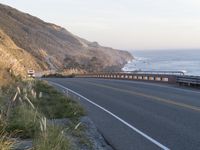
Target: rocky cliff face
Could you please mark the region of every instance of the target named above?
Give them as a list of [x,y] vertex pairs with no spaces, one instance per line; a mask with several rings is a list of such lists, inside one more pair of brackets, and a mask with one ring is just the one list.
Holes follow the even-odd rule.
[[47,23],[37,18],[25,13],[23,13],[11,7],[0,4],[0,20],[1,40],[0,44],[2,53],[0,57],[4,58],[2,63],[6,63],[8,65],[13,64],[20,65],[20,72],[25,68],[34,68],[38,70],[46,70],[51,69],[56,70],[76,68],[80,69],[84,69],[88,71],[118,70],[126,63],[133,58],[129,52],[117,50],[111,48],[105,47],[100,46],[97,42],[90,42],[74,35],[63,28],[54,24]]

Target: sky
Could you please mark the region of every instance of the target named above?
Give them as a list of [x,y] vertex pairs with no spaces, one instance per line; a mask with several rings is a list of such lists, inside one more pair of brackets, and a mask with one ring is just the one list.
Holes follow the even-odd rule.
[[125,50],[154,50],[161,49],[159,50],[178,49],[200,49],[200,0],[0,0],[0,3],[6,4],[40,18],[48,22],[51,22],[62,26],[74,34],[91,41],[97,41],[102,45]]

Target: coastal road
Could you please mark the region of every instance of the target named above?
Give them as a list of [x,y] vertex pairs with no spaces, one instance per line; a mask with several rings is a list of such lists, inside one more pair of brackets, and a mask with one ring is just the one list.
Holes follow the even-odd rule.
[[117,150],[154,150],[161,149],[184,150],[200,150],[200,92],[187,89],[183,89],[175,87],[169,85],[140,82],[135,81],[115,80],[98,79],[60,78],[45,79],[56,83],[56,86],[68,88],[74,91],[78,94],[80,94],[78,100],[87,110],[89,117],[93,120],[97,127],[104,137],[113,148]]

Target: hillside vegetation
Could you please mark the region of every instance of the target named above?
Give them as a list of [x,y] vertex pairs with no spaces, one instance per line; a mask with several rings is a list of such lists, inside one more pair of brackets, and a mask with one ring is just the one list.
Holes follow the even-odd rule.
[[[0,92],[0,149],[3,150],[19,149],[20,150],[24,149],[43,150],[68,150],[83,149],[80,147],[86,147],[87,150],[92,149],[92,144],[86,134],[85,126],[80,123],[80,119],[85,115],[85,110],[75,101],[71,98],[66,96],[62,93],[58,91],[47,83],[43,81],[30,80],[25,82],[19,81],[15,82],[11,85],[3,88]],[[32,143],[27,143],[23,148],[19,148],[22,142],[27,141],[28,139]],[[27,146],[30,148],[25,148]]]

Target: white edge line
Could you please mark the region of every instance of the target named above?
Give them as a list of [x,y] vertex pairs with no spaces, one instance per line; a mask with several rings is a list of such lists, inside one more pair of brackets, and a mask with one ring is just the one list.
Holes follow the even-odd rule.
[[108,110],[97,104],[87,98],[72,90],[68,88],[64,87],[64,86],[54,82],[50,81],[47,81],[62,88],[69,91],[78,96],[84,99],[90,103],[101,109],[115,118],[127,126],[133,130],[147,139],[156,145],[164,150],[171,150],[165,146],[152,138],[138,129],[128,123],[119,117]]

